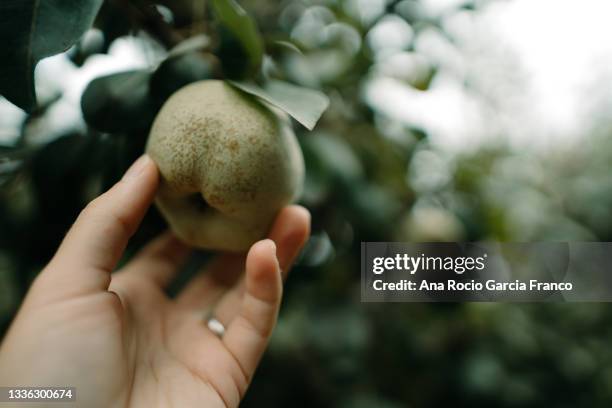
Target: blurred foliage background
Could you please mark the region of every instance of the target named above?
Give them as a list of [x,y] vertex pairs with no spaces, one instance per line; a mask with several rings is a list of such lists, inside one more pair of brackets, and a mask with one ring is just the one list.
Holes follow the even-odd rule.
[[[243,405],[247,407],[273,406],[308,407],[556,406],[608,406],[612,400],[612,311],[607,304],[367,304],[359,302],[360,241],[588,240],[612,241],[612,119],[595,111],[574,142],[548,144],[545,148],[529,149],[506,136],[516,131],[532,141],[541,133],[520,126],[520,116],[505,118],[499,112],[520,88],[520,57],[507,56],[502,46],[488,48],[493,64],[480,64],[475,71],[456,61],[482,55],[455,27],[503,1],[453,1],[435,9],[418,0],[247,0],[240,2],[258,25],[266,51],[260,70],[246,73],[249,49],[215,17],[206,1],[188,0],[105,0],[92,28],[67,52],[42,62],[36,73],[39,107],[27,114],[2,99],[0,103],[0,316],[2,333],[7,327],[32,279],[51,257],[68,228],[85,204],[117,181],[129,164],[142,153],[152,119],[169,94],[187,83],[206,78],[275,78],[318,90],[328,95],[332,103],[313,132],[295,126],[306,158],[307,176],[302,202],[313,213],[313,235],[289,281],[277,331]],[[476,100],[488,125],[462,132],[449,149],[443,131],[411,114],[415,110],[439,123],[448,123],[438,106],[453,95],[443,93],[438,99],[428,100],[448,83]],[[131,243],[127,257],[166,226],[153,207]],[[460,138],[467,132],[480,133],[478,144]],[[461,111],[450,116],[468,121]],[[600,113],[610,106],[599,100]]]

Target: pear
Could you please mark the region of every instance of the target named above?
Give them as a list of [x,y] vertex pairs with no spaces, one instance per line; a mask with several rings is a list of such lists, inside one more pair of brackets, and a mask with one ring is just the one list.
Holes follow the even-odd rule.
[[162,176],[156,199],[156,205],[176,235],[185,242],[196,247],[216,250],[238,252],[246,251],[254,242],[265,237],[276,215],[280,209],[298,198],[302,188],[304,176],[304,164],[302,154],[288,118],[283,112],[238,90],[225,82],[216,80],[205,80],[190,84],[176,91],[163,105],[152,126],[146,148],[148,154],[156,163]]

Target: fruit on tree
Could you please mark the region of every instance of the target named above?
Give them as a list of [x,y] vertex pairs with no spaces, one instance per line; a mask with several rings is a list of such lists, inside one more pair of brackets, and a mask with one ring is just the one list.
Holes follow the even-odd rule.
[[278,211],[298,197],[303,183],[304,167],[302,154],[288,118],[285,114],[222,81],[204,80],[185,86],[172,95],[165,103],[154,121],[145,150],[159,167],[161,178],[156,204],[174,232],[180,239],[196,247],[236,252],[247,250],[253,243],[266,235]]

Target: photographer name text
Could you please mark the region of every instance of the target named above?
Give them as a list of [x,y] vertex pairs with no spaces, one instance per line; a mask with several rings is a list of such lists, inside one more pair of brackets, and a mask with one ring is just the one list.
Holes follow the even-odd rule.
[[524,280],[499,281],[494,279],[483,280],[473,279],[464,279],[460,280],[452,279],[442,280],[438,278],[428,280],[416,275],[420,272],[427,272],[431,274],[438,272],[452,273],[459,275],[472,271],[479,272],[485,269],[488,255],[486,253],[479,256],[456,257],[428,256],[423,254],[412,256],[405,254],[397,254],[393,256],[373,258],[371,271],[376,276],[382,277],[385,272],[392,271],[404,272],[409,276],[416,276],[417,280],[402,279],[388,282],[383,279],[376,279],[372,281],[372,288],[376,291],[440,291],[473,292],[487,291],[494,292],[538,292],[571,291],[574,286],[569,282],[545,282],[534,279]]
[[376,291],[462,291],[466,292],[483,291],[483,290],[500,292],[517,291],[536,291],[540,292],[557,291],[570,291],[574,288],[571,282],[544,282],[532,279],[528,281],[515,280],[511,282],[505,281],[498,281],[490,279],[483,282],[474,280],[466,281],[458,281],[450,279],[444,282],[422,280],[418,282],[405,279],[394,282],[386,282],[380,279],[372,281],[372,288]]

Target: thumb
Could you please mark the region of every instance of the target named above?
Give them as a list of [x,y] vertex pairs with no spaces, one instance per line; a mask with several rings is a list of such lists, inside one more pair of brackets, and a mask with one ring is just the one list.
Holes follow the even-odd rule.
[[111,274],[122,254],[129,239],[136,230],[155,196],[159,178],[157,167],[148,155],[142,155],[128,170],[121,180],[109,190],[91,202],[81,213],[68,233],[50,264],[42,273],[39,280],[52,284],[54,296],[60,295],[83,294],[98,291],[107,290],[110,283]]

